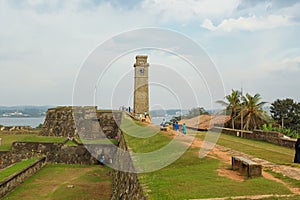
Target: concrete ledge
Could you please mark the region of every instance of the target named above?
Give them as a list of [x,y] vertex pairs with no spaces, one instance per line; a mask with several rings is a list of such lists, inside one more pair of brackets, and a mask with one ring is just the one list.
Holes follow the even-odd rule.
[[1,198],[14,189],[19,185],[25,181],[26,179],[30,177],[43,167],[46,163],[46,159],[47,158],[43,157],[26,168],[22,170],[16,174],[8,178],[0,183],[0,198]]
[[257,177],[262,176],[262,165],[257,163],[253,161],[240,156],[233,156],[232,159],[232,166],[233,170],[238,170],[240,174],[245,176],[248,177]]

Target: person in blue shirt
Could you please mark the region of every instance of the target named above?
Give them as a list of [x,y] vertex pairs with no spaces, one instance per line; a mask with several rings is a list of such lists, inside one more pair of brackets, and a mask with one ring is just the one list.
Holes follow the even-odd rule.
[[175,129],[178,133],[179,131],[179,125],[177,121],[175,124]]

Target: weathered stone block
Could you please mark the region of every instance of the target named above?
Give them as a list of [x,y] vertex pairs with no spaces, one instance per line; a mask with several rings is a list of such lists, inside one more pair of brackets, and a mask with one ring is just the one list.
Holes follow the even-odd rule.
[[262,165],[252,161],[243,157],[237,156],[233,156],[232,159],[232,166],[233,170],[238,170],[240,174],[249,177],[257,177],[262,175]]

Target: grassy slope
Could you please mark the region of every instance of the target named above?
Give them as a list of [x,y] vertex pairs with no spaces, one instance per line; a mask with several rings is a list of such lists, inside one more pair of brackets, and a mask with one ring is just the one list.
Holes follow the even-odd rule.
[[0,182],[13,175],[18,172],[19,172],[23,169],[24,169],[29,166],[33,163],[39,159],[37,158],[33,158],[23,161],[17,163],[7,168],[3,169],[0,173]]
[[188,150],[181,158],[169,166],[158,171],[141,175],[140,180],[147,185],[152,192],[150,192],[150,199],[178,199],[201,198],[213,198],[220,197],[241,196],[248,195],[271,194],[288,194],[291,192],[280,184],[263,178],[246,179],[246,180],[242,182],[233,180],[223,177],[218,176],[217,170],[221,164],[220,161],[209,158],[199,159],[197,155],[199,150],[195,148]]
[[0,150],[10,150],[11,148],[12,143],[16,141],[29,142],[62,142],[67,138],[61,137],[54,137],[40,136],[36,134],[1,134],[0,132],[0,138],[2,138],[2,145],[0,146]]
[[[273,162],[279,164],[287,164],[291,165],[293,161],[294,157],[294,149],[283,147],[269,143],[261,141],[246,139],[233,136],[224,134],[221,134],[217,144],[239,151],[249,154],[253,156]],[[207,133],[203,132],[199,132],[197,137],[199,137],[203,138],[203,136]],[[217,133],[209,132],[206,134],[215,134]]]
[[[111,184],[111,177],[107,175],[110,170],[109,168],[97,166],[75,165],[55,164],[48,164],[34,175],[28,179],[20,186],[15,190],[4,198],[5,199],[13,200],[22,199],[62,199],[67,200],[80,199],[110,199],[112,185]],[[68,188],[67,185],[73,185],[73,188]]]
[[[150,190],[149,194],[151,199],[177,199],[200,198],[212,198],[216,197],[265,194],[290,194],[289,190],[285,188],[280,184],[263,178],[247,179],[243,182],[241,182],[218,176],[217,170],[221,164],[219,160],[215,160],[210,158],[198,159],[198,148],[189,148],[182,157],[172,164],[158,171],[150,173],[140,174],[139,177],[142,183],[145,183]],[[134,152],[150,152],[158,149],[169,143],[172,138],[161,133],[159,133],[154,136],[149,138],[137,138],[127,135],[126,138],[128,144]],[[136,135],[143,132],[143,127],[139,126],[130,127],[132,124],[125,119],[122,126],[126,133],[132,135]],[[144,132],[149,132],[148,127]]]

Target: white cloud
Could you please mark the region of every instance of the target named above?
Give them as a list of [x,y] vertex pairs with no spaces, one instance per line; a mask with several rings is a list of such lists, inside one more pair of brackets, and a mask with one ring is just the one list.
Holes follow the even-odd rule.
[[191,20],[197,20],[202,19],[206,17],[212,17],[229,16],[238,6],[241,0],[201,0],[203,1],[193,0],[182,1],[174,0],[145,0],[142,5],[142,7],[155,13],[161,17],[161,20],[168,21],[182,21],[180,22]]
[[288,58],[288,57],[278,61],[274,61],[268,62],[262,65],[263,68],[268,72],[288,71],[295,72],[300,72],[300,56],[296,56],[298,57]]
[[212,20],[206,19],[203,22],[202,27],[212,31],[219,30],[230,32],[234,30],[235,30],[258,31],[259,30],[269,29],[286,26],[290,26],[290,25],[294,24],[290,19],[288,16],[278,15],[271,15],[264,17],[256,17],[255,15],[248,17],[240,17],[237,19],[231,18],[223,20],[218,26],[213,25]]

